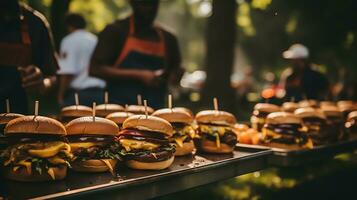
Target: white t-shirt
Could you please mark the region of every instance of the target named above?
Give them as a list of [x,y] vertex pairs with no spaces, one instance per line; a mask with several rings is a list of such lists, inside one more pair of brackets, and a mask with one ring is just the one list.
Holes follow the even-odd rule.
[[60,48],[60,56],[59,61],[60,69],[57,73],[60,75],[74,75],[74,78],[70,85],[71,88],[79,90],[94,87],[101,88],[105,88],[106,84],[103,80],[89,76],[89,66],[91,57],[97,43],[97,38],[95,35],[84,30],[78,30],[68,35],[62,40]]

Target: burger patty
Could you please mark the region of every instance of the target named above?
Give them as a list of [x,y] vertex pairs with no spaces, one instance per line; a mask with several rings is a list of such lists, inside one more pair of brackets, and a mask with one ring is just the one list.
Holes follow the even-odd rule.
[[145,141],[157,144],[164,145],[166,145],[170,142],[166,139],[158,139],[149,137],[141,136],[132,135],[126,134],[122,134],[117,138],[118,142],[120,139],[132,139],[141,141]]
[[114,136],[98,135],[93,135],[87,134],[89,135],[83,134],[84,135],[80,134],[82,135],[71,135],[67,136],[68,141],[71,142],[112,142],[114,140]]
[[119,137],[125,135],[135,136],[147,138],[151,138],[161,140],[166,140],[166,136],[163,133],[151,131],[147,131],[134,129],[124,129],[119,133]]
[[22,143],[27,143],[46,142],[57,141],[68,142],[67,138],[63,136],[61,136],[50,134],[35,134],[21,133],[18,133],[14,134],[9,135],[11,136],[6,136],[6,140],[8,143],[10,145]]
[[126,159],[129,160],[135,160],[141,162],[147,162],[147,163],[164,161],[169,159],[174,155],[175,151],[175,150],[172,146],[168,145],[167,145],[159,147],[159,148],[152,151],[139,151],[141,150],[131,151],[126,153]]
[[273,131],[281,134],[294,136],[295,135],[300,135],[301,133],[299,129],[300,129],[303,127],[299,124],[265,124],[264,127]]
[[[237,137],[235,133],[231,132],[226,132],[223,136],[219,136],[221,144],[222,143],[223,143],[227,144],[231,146],[234,146],[237,142]],[[204,134],[200,137],[202,137],[211,141],[216,141],[216,136],[209,134]]]
[[74,151],[73,150],[74,157],[75,155],[75,160],[81,160],[100,159],[116,159],[121,160],[122,155],[121,152],[122,149],[119,144],[116,143],[112,141],[102,145],[96,145],[86,148],[80,147]]
[[288,144],[305,144],[308,140],[308,136],[303,133],[298,129],[302,128],[303,127],[299,124],[265,124],[264,128],[265,128],[271,131],[275,134],[279,134],[279,137],[275,137],[271,135],[267,134],[265,140],[269,142],[283,143]]

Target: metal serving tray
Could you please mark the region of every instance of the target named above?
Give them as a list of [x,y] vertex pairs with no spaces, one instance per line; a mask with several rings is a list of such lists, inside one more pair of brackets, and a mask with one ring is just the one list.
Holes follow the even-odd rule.
[[270,149],[274,152],[269,156],[268,163],[271,165],[283,167],[290,167],[304,165],[309,164],[307,163],[322,161],[320,160],[331,158],[336,155],[342,153],[350,152],[357,149],[357,138],[351,138],[351,139],[344,141],[337,142],[332,144],[317,146],[312,149],[291,150],[279,148],[273,148],[265,146],[257,145],[236,144],[237,146],[242,147],[258,149],[259,148],[263,150],[266,149]]
[[168,169],[160,171],[149,171],[131,170],[123,166],[118,166],[118,176],[114,177],[108,173],[99,173],[95,174],[70,172],[65,180],[54,182],[32,183],[23,183],[6,180],[0,180],[0,197],[15,199],[27,199],[31,198],[40,199],[66,199],[70,198],[81,199],[106,199],[109,197],[112,199],[145,199],[152,198],[184,190],[194,187],[245,174],[266,168],[268,163],[268,156],[273,152],[269,149],[237,147],[233,154],[226,155],[210,154],[190,155],[188,156],[175,158],[174,164]]

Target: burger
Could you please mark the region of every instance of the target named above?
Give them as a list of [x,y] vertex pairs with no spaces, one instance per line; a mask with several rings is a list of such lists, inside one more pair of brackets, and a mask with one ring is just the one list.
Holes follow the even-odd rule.
[[115,112],[113,113],[112,113],[106,116],[106,119],[108,119],[112,121],[118,125],[119,129],[123,128],[122,127],[123,122],[129,117],[135,114],[127,112]]
[[319,105],[320,105],[320,109],[321,108],[325,106],[336,106],[336,103],[332,101],[321,101]]
[[151,115],[154,116],[159,117],[166,120],[172,124],[173,128],[173,136],[169,139],[172,144],[176,146],[175,156],[181,156],[190,154],[194,151],[194,146],[193,139],[195,135],[195,130],[192,126],[193,120],[193,116],[183,108],[173,108],[171,109],[167,108],[165,109],[161,109],[156,111]]
[[347,119],[349,113],[353,111],[356,111],[357,110],[357,106],[355,105],[353,101],[350,101],[347,100],[343,101],[338,101],[337,104],[338,107],[341,112],[343,113],[344,119]]
[[331,135],[335,135],[334,139],[333,137],[332,139],[331,137],[332,141],[336,141],[339,139],[346,139],[347,137],[343,130],[344,125],[344,121],[343,114],[338,108],[337,106],[333,105],[323,105],[322,107],[321,105],[321,110],[326,117],[327,121],[327,125],[328,127],[326,131],[332,132],[331,133]]
[[195,138],[195,142],[196,148],[200,151],[210,153],[232,153],[234,149],[237,142],[237,135],[233,131],[233,127],[236,123],[236,118],[230,113],[223,111],[209,110],[205,110],[207,111],[202,111],[196,114],[196,122],[198,123],[198,127],[197,134]]
[[292,113],[297,109],[299,108],[299,104],[294,102],[284,102],[282,105],[282,109],[283,111]]
[[318,101],[311,99],[307,99],[309,100],[303,100],[298,103],[300,108],[310,107],[317,108],[319,107],[319,105]]
[[346,127],[347,132],[353,136],[357,134],[357,111],[352,111],[354,112],[349,113],[347,120],[345,124],[345,129]]
[[124,111],[124,109],[121,105],[115,104],[100,104],[102,105],[97,105],[96,108],[96,114],[100,117],[105,117],[110,114],[116,112]]
[[302,124],[302,120],[298,117],[291,113],[285,112],[275,112],[268,115],[267,118],[266,123],[263,128],[262,135],[263,141],[267,146],[271,146],[281,148],[290,149],[313,148],[313,144],[311,140],[305,132]]
[[331,133],[328,129],[327,123],[327,119],[326,117],[321,110],[309,107],[305,107],[307,108],[300,108],[295,111],[295,115],[296,115],[302,119],[304,125],[307,129],[307,133],[309,137],[313,140],[314,145],[321,145],[329,143],[335,140],[336,135]]
[[14,119],[21,117],[25,116],[24,115],[15,113],[4,113],[0,114],[0,135],[3,135],[4,133],[4,129],[8,122]]
[[117,161],[121,159],[121,147],[115,142],[114,137],[118,134],[119,130],[118,126],[113,122],[107,119],[98,117],[86,116],[88,117],[83,117],[73,120],[66,125],[67,137],[74,156],[71,163],[72,168],[74,171],[87,172],[109,172],[113,173]]
[[62,108],[60,115],[61,121],[65,124],[77,118],[87,116],[91,116],[92,114],[92,108],[87,106],[79,105],[71,105],[73,106],[69,106]]
[[31,182],[38,181],[60,180],[65,178],[67,173],[67,167],[70,166],[69,162],[72,158],[71,149],[65,138],[66,132],[65,127],[59,122],[53,119],[41,116],[24,116],[12,120],[7,124],[4,131],[9,145],[7,149],[3,152],[2,156],[4,168],[4,176],[9,179],[19,181]]
[[273,104],[265,103],[259,103],[255,105],[254,110],[252,116],[250,120],[253,128],[260,132],[265,123],[265,118],[266,120],[267,115],[273,112],[277,112],[280,111],[280,107]]
[[173,128],[169,122],[161,118],[152,116],[140,115],[133,115],[124,121],[123,126],[123,130],[121,130],[117,138],[117,142],[119,142],[123,148],[122,152],[125,157],[126,165],[130,168],[144,170],[159,170],[167,168],[173,163],[174,159],[175,147],[169,143],[169,139],[173,133]]
[[[127,108],[127,112],[133,113],[136,114],[145,114],[145,106],[141,105],[129,105]],[[148,106],[146,107],[148,108],[146,108],[149,115],[151,115],[154,111],[154,109]]]
[[1,114],[0,115],[0,153],[5,149],[6,149],[7,144],[6,141],[4,134],[4,129],[8,122],[19,117],[25,116],[24,115],[13,113],[3,113]]

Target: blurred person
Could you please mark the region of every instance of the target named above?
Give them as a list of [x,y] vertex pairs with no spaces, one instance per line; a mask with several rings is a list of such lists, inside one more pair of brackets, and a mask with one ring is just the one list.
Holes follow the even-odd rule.
[[105,87],[105,83],[103,80],[89,76],[89,65],[91,56],[97,43],[97,37],[93,34],[85,30],[86,26],[86,21],[81,15],[73,13],[67,15],[65,19],[65,24],[69,34],[62,40],[60,48],[60,56],[59,60],[60,68],[58,72],[59,76],[59,80],[58,103],[62,106],[75,105],[74,93],[78,93],[80,98],[80,104],[83,105],[91,106],[93,102],[103,102],[103,88]]
[[280,81],[280,85],[285,91],[285,100],[295,99],[295,101],[299,101],[303,99],[314,99],[318,100],[327,99],[329,92],[329,81],[325,75],[313,69],[311,64],[309,60],[309,52],[308,48],[301,44],[293,44],[288,50],[283,52],[283,58],[287,59],[293,67],[287,69],[282,73]]
[[[51,32],[47,21],[45,17],[37,11],[22,3],[16,0],[1,0],[0,3],[0,105],[4,105],[6,99],[10,99],[11,108],[11,112],[28,114],[28,92],[38,91],[41,93],[46,91],[55,83],[56,79],[55,74],[56,74],[57,66]],[[0,113],[5,112],[5,106],[0,106]]]
[[182,69],[180,68],[181,60],[178,44],[176,37],[161,27],[153,23],[157,15],[159,4],[159,0],[144,1],[140,0],[129,0],[133,13],[129,18],[123,20],[119,20],[107,26],[99,36],[99,40],[91,61],[91,67],[90,74],[107,80],[107,87],[110,94],[110,100],[115,103],[124,104],[136,104],[136,95],[141,94],[153,108],[160,108],[164,106],[164,102],[168,88],[169,83],[178,83],[182,75]]

